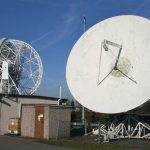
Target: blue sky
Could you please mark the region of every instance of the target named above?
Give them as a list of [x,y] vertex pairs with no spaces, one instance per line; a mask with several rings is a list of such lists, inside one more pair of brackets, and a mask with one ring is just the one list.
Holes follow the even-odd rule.
[[68,56],[73,46],[78,39],[83,33],[83,16],[86,16],[87,20],[87,24],[86,27],[87,29],[91,27],[95,24],[107,18],[118,15],[132,14],[150,18],[150,0],[0,0],[0,38],[4,37],[16,39],[21,40],[30,44],[34,47],[39,54],[42,60],[44,72],[42,82],[40,87],[36,95],[41,95],[55,97],[59,97],[59,86],[62,85],[62,96],[69,98],[71,97],[70,93],[67,87],[65,74],[66,70],[66,65]]

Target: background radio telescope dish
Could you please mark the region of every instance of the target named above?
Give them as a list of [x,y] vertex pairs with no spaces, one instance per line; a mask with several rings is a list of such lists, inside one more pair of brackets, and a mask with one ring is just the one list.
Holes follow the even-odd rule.
[[118,16],[107,19],[97,24],[92,27],[85,33],[81,37],[76,43],[73,48],[68,59],[66,71],[66,76],[68,85],[71,92],[75,99],[79,101],[82,105],[94,111],[104,113],[116,113],[125,112],[139,106],[145,102],[150,99],[150,20],[142,17],[130,15],[124,15],[122,16]]
[[19,40],[10,39],[2,38],[4,39],[0,39],[0,93],[9,94],[13,94],[30,95],[35,93],[39,86],[41,82],[43,72],[41,59],[40,58],[37,52],[28,44],[24,42]]

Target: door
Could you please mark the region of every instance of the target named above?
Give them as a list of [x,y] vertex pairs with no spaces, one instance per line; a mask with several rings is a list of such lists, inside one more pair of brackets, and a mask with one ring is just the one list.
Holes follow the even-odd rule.
[[44,136],[44,106],[35,106],[35,130],[34,135],[35,133],[35,138],[43,138]]

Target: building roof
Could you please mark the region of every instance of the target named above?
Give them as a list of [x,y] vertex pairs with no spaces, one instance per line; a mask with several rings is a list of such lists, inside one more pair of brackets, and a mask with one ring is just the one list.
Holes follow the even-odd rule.
[[[36,95],[18,95],[6,94],[8,95],[4,94],[0,94],[1,97],[7,97],[20,98],[26,98],[39,99],[53,100],[56,101],[54,100],[58,101],[59,98],[53,97],[42,96]],[[61,101],[64,102],[68,101],[68,99],[62,98],[61,97]]]
[[65,109],[67,108],[68,109],[73,109],[75,108],[70,105],[61,105],[47,104],[22,104],[22,106],[37,106],[35,105],[42,106],[49,106],[51,108],[62,109],[66,108]]

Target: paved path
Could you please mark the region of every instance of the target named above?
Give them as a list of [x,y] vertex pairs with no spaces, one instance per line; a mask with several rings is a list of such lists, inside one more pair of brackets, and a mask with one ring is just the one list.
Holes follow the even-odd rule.
[[27,139],[19,137],[4,136],[0,136],[0,150],[78,150],[76,149],[66,148],[62,147],[58,147],[44,144],[40,143],[34,142],[35,141],[31,139]]

